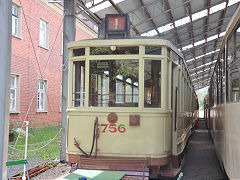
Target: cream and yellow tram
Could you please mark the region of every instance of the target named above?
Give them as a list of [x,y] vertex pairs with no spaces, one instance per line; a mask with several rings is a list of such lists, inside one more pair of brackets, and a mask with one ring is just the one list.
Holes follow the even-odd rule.
[[219,51],[217,60],[213,75],[212,76],[208,94],[205,99],[206,105],[206,117],[208,122],[208,126],[212,135],[217,154],[221,164],[229,178],[229,179],[234,180],[240,179],[239,168],[240,170],[240,101],[240,33],[240,4],[237,9],[228,26]]
[[69,43],[69,78],[68,121],[67,148],[68,160],[71,164],[78,163],[79,168],[114,170],[137,171],[141,169],[149,170],[152,177],[163,176],[175,176],[180,167],[181,161],[180,155],[183,151],[192,128],[194,120],[194,113],[197,108],[197,98],[192,88],[188,72],[184,63],[182,54],[167,40],[155,39],[115,39],[105,40],[95,39],[73,42]]

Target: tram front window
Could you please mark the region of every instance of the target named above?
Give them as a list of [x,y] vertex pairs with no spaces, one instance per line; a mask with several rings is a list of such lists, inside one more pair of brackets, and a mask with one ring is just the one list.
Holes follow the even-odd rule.
[[89,106],[102,107],[138,107],[138,74],[139,64],[138,60],[90,60],[90,66],[89,99]]
[[160,108],[161,106],[161,61],[159,60],[145,60],[144,63],[144,107],[155,108]]

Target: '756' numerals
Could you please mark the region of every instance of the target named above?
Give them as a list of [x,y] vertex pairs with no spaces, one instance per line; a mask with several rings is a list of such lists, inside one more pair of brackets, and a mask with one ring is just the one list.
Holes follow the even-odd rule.
[[121,124],[117,126],[116,124],[101,124],[101,127],[103,127],[103,130],[100,132],[106,133],[106,131],[111,132],[109,133],[114,133],[118,132],[123,133],[126,131],[125,125]]

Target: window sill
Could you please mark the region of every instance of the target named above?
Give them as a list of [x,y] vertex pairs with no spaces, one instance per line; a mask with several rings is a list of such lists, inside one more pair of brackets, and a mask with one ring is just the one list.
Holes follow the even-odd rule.
[[19,35],[12,34],[12,36],[18,39],[22,40],[22,37],[18,36]]
[[39,45],[39,47],[48,51],[50,50],[48,49],[50,48],[46,47]]
[[19,111],[11,111],[8,113],[13,114],[19,114],[21,112]]
[[37,110],[37,113],[47,113],[49,111],[45,110]]

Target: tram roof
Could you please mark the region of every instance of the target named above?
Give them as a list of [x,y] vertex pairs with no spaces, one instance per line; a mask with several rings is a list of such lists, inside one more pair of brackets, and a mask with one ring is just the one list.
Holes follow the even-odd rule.
[[139,38],[135,37],[137,38],[125,39],[90,39],[77,41],[71,42],[68,44],[68,48],[84,47],[91,46],[94,44],[95,47],[100,46],[112,46],[110,45],[117,46],[123,46],[127,45],[132,46],[145,45],[154,46],[158,45],[162,46],[166,46],[170,48],[182,58],[183,58],[183,54],[180,52],[178,50],[170,41],[163,39],[142,38]]
[[135,36],[138,35],[166,39],[172,42],[182,53],[185,59],[195,90],[208,86],[214,68],[221,42],[226,30],[226,28],[232,16],[240,3],[240,0],[161,0],[163,1],[155,0],[77,0],[77,12],[92,20],[94,23],[99,24],[106,14],[127,13],[129,16],[131,27],[131,35]]

